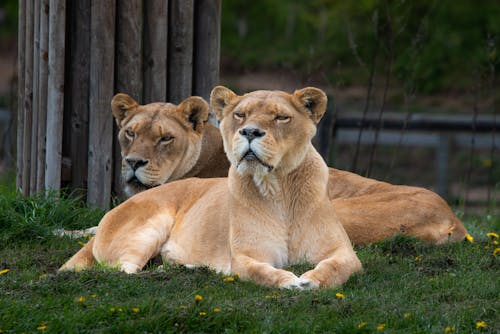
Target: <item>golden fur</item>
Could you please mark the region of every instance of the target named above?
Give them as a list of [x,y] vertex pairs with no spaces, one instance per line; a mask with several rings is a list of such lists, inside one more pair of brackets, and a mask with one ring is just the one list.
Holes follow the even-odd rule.
[[224,154],[218,129],[207,122],[209,114],[208,104],[201,97],[189,97],[177,106],[170,103],[153,103],[145,105],[140,105],[128,95],[122,93],[115,95],[111,103],[112,111],[119,129],[118,137],[121,149],[122,161],[122,170],[121,174],[125,192],[129,197],[143,190],[168,182],[189,177],[215,177],[226,176],[229,164]]
[[[131,198],[106,214],[99,225],[96,236],[81,250],[62,266],[62,270],[88,267],[95,260],[110,265],[117,265],[127,273],[138,272],[154,255],[161,254],[165,260],[188,265],[205,265],[222,272],[237,274],[244,279],[251,279],[260,284],[277,287],[305,289],[341,285],[353,273],[361,270],[361,265],[342,226],[339,222],[329,198],[327,188],[328,168],[310,142],[316,131],[315,126],[325,111],[327,97],[319,89],[305,88],[292,94],[276,91],[259,91],[240,96],[223,87],[215,87],[211,94],[212,106],[221,124],[224,147],[231,164],[228,178],[210,179],[188,179],[174,182],[145,191]],[[317,266],[299,277],[281,268],[305,260]]]
[[[367,244],[389,238],[399,233],[437,244],[449,241],[462,241],[467,232],[463,225],[443,199],[433,192],[423,188],[388,184],[345,171],[329,168],[329,176],[328,191],[338,216],[354,245]],[[173,105],[158,103],[141,106],[124,94],[118,94],[112,102],[113,112],[120,127],[120,142],[122,150],[122,177],[125,181],[130,173],[130,168],[125,159],[130,156],[137,156],[150,161],[164,176],[145,183],[150,187],[178,179],[192,176],[203,177],[217,177],[226,176],[229,165],[222,146],[222,138],[218,129],[206,123],[202,129],[202,136],[190,126],[185,117],[179,117],[182,104],[177,108]],[[179,143],[175,152],[162,159],[162,153],[157,151],[155,144],[160,135],[153,135],[152,139],[140,140],[142,136],[151,136],[148,130],[153,124],[163,125],[163,129],[178,129],[175,136]],[[129,143],[125,137],[126,129],[130,126],[138,127],[137,140],[140,144]],[[147,188],[128,181],[126,190],[129,196]],[[203,121],[200,126],[206,122],[208,110],[203,105],[199,98],[190,98],[198,104],[198,109],[203,111],[200,117]],[[173,165],[178,169],[176,173],[171,172]],[[186,144],[191,142],[195,150]],[[180,122],[186,126],[175,126]],[[196,164],[191,168],[194,160]]]

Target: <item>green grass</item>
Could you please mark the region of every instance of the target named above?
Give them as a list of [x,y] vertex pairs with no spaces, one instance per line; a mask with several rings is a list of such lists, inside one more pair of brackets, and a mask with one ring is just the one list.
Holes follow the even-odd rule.
[[[88,209],[74,199],[51,197],[24,198],[10,191],[0,193],[0,241],[0,269],[10,269],[0,276],[0,332],[96,333],[141,332],[309,333],[316,332],[363,333],[378,332],[377,326],[384,324],[383,333],[444,333],[446,327],[453,327],[456,333],[500,332],[500,256],[493,256],[494,246],[485,233],[500,230],[500,217],[464,219],[475,239],[473,243],[465,242],[436,247],[402,237],[356,249],[365,269],[363,274],[355,275],[343,287],[309,292],[287,291],[267,288],[238,280],[229,281],[222,276],[203,268],[192,270],[179,266],[171,266],[160,272],[154,263],[149,264],[145,271],[136,275],[126,275],[116,271],[99,268],[78,273],[57,273],[57,268],[79,249],[82,241],[56,237],[50,234],[53,228],[68,227],[72,228],[92,226],[102,217],[102,212]],[[299,274],[308,268],[307,264],[290,268]],[[475,328],[478,321],[484,321],[487,327],[483,330]],[[203,296],[201,301],[195,301],[195,295]],[[338,298],[337,293],[343,294],[344,298]]]

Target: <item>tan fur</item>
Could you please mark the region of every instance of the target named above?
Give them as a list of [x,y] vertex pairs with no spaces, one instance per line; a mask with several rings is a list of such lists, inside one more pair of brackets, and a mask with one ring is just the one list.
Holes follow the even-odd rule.
[[[432,243],[439,244],[449,241],[462,241],[467,232],[462,223],[454,214],[446,202],[435,193],[424,188],[394,185],[359,176],[353,173],[329,168],[328,192],[343,226],[354,244],[365,244],[379,241],[400,234],[411,236]],[[226,176],[229,165],[223,151],[222,140],[219,130],[212,126],[207,124],[204,129],[200,155],[197,159],[197,164],[189,172],[185,172],[183,177],[196,176],[204,178]],[[144,112],[141,122],[147,127],[153,123],[153,114],[155,110],[154,104],[140,107]],[[122,156],[126,157],[131,152],[121,138]],[[154,149],[144,148],[143,157],[148,158],[155,155]],[[177,152],[178,156],[193,154],[186,146],[184,152]],[[129,196],[145,188],[134,187]],[[189,168],[179,165],[180,175]],[[186,138],[190,138],[192,130],[188,129],[185,134]],[[219,105],[218,99],[213,99],[214,109]],[[234,94],[222,90],[222,96]],[[135,101],[131,100],[128,105],[136,106]],[[165,160],[165,165],[169,166],[169,161]],[[173,116],[163,116],[167,118]]]
[[[251,279],[260,284],[277,287],[305,289],[341,285],[353,273],[361,270],[361,265],[342,226],[338,221],[327,192],[328,168],[311,144],[316,124],[325,111],[326,97],[319,89],[306,88],[291,95],[281,92],[261,91],[237,96],[225,87],[216,87],[212,93],[212,105],[221,125],[225,150],[231,163],[228,179],[189,179],[173,182],[138,194],[106,214],[99,225],[96,236],[92,240],[92,255],[97,261],[110,265],[118,265],[124,272],[133,273],[141,269],[150,258],[160,253],[165,260],[188,265],[205,265],[222,272],[238,274],[244,279]],[[90,246],[86,246],[63,266],[62,270],[89,266],[88,251]],[[315,268],[299,276],[281,268],[304,260],[315,264]],[[247,129],[258,130],[259,135],[251,138],[248,134]]]
[[169,103],[153,103],[145,105],[140,105],[128,95],[121,93],[114,96],[111,103],[112,111],[119,128],[118,138],[121,146],[122,162],[122,179],[126,195],[131,196],[146,189],[168,182],[189,177],[215,177],[226,176],[229,164],[223,152],[219,130],[207,122],[209,111],[208,105],[201,97],[189,97],[177,106]]

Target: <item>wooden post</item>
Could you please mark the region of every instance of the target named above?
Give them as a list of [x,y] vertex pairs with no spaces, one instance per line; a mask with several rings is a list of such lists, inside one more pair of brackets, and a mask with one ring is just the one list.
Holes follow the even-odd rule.
[[36,192],[40,192],[44,190],[45,180],[46,136],[47,110],[48,58],[48,43],[49,21],[49,0],[41,0],[40,21],[40,51],[38,56],[39,58],[39,83],[38,87],[39,91],[38,110],[38,126],[37,135],[38,139],[36,147],[37,153],[37,166],[36,187]]
[[49,57],[48,64],[49,68],[48,83],[47,124],[47,131],[48,135],[46,145],[46,158],[45,187],[47,190],[54,189],[60,189],[61,181],[62,147],[63,123],[64,101],[65,37],[66,0],[50,0],[49,7]]
[[[143,85],[142,46],[143,6],[142,0],[117,1],[117,7],[116,18],[117,22],[116,41],[115,80],[115,91],[129,94],[140,103],[142,102]],[[113,139],[114,171],[113,175],[114,191],[119,197],[123,197],[123,193],[121,185],[121,149],[117,137],[118,133],[118,129],[115,122],[113,122]],[[111,109],[108,102],[107,112],[111,114]]]
[[192,74],[193,52],[193,32],[194,0],[169,0],[169,20],[168,63],[167,75],[168,73],[167,89],[168,93],[167,95],[168,101],[177,104],[187,97],[191,95],[192,89]]
[[149,0],[144,2],[144,41],[143,45],[144,49],[144,82],[143,103],[147,103],[163,101],[167,101],[167,52],[168,30],[168,0]]
[[17,129],[16,160],[16,188],[22,188],[23,184],[23,157],[24,117],[24,90],[25,82],[24,84],[25,62],[25,53],[24,48],[26,44],[25,40],[26,24],[26,0],[19,0],[18,19],[18,85],[17,108]]
[[33,44],[34,24],[33,20],[34,16],[34,1],[26,1],[26,20],[25,43],[25,49],[22,51],[25,52],[24,90],[24,117],[23,140],[23,144],[22,183],[21,187],[23,195],[29,195],[30,169],[31,165],[30,161],[31,157],[31,135],[33,88]]
[[39,55],[40,51],[40,15],[42,2],[34,1],[34,28],[33,51],[33,83],[32,81],[33,89],[32,114],[31,141],[31,156],[30,161],[31,163],[30,172],[29,192],[31,196],[36,193],[37,162],[37,153],[38,131],[39,100],[39,67],[40,59]]
[[79,191],[87,188],[87,183],[88,163],[87,159],[89,143],[89,101],[90,59],[90,50],[91,0],[69,1],[69,8],[68,12],[72,19],[69,26],[71,36],[69,48],[69,67],[70,72],[67,77],[69,81],[67,90],[69,95],[70,121],[71,131],[69,135],[70,139],[70,148],[69,157],[71,161],[71,179],[70,184],[71,188],[76,189],[80,195],[86,195],[86,190],[84,194]]
[[114,89],[114,74],[115,4],[114,0],[105,1],[97,0],[92,0],[91,11],[91,42],[90,65],[90,105],[92,109],[89,115],[88,189],[87,196],[88,202],[103,208],[109,208],[111,189],[113,156],[112,151],[112,144],[113,140],[110,136],[113,132],[112,115],[109,111],[110,102],[112,98]]
[[208,100],[210,95],[211,90],[219,81],[220,28],[220,24],[214,24],[214,22],[220,22],[221,8],[221,0],[196,0],[195,5],[194,44],[193,71],[193,94],[200,96]]

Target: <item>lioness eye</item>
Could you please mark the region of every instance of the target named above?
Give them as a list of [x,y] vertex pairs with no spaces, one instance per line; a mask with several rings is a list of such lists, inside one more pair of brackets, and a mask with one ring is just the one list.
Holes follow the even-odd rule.
[[166,135],[168,136],[165,136],[161,138],[160,139],[160,143],[167,143],[171,142],[174,138],[172,136]]
[[275,120],[281,122],[288,122],[290,119],[290,117],[285,115],[279,115],[275,117]]
[[243,113],[239,113],[235,112],[233,115],[235,119],[239,120],[243,120],[245,118],[245,114]]
[[131,130],[126,130],[125,132],[128,137],[133,138],[135,137],[135,133]]

